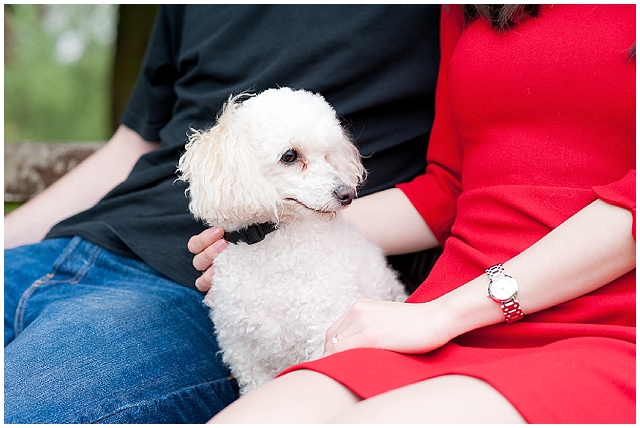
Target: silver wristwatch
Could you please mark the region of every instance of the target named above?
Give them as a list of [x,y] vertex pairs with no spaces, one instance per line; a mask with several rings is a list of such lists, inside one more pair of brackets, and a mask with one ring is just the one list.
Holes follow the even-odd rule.
[[515,279],[505,274],[502,264],[497,264],[485,270],[489,277],[490,281],[488,288],[488,294],[490,298],[499,303],[500,303],[506,322],[510,324],[523,318],[524,314],[516,297],[518,292],[518,285]]

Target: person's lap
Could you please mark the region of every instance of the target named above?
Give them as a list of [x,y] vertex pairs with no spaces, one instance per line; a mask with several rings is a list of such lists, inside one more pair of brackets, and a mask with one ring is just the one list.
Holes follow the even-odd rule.
[[337,416],[332,422],[339,423],[413,423],[447,424],[454,423],[465,424],[476,423],[526,423],[523,418],[510,402],[489,384],[479,379],[461,375],[444,375],[406,386],[362,401],[345,413]]
[[[237,388],[221,361],[211,324],[199,293],[170,281],[143,263],[114,255],[78,238],[49,240],[42,243],[5,252],[5,423],[181,423],[198,423],[206,421],[237,397]],[[258,400],[270,410],[280,411],[277,403],[286,403],[290,416],[292,402],[305,400],[305,390],[313,396],[308,402],[321,418],[342,417],[342,421],[363,421],[364,415],[377,422],[376,411],[393,418],[393,409],[403,412],[417,398],[423,404],[431,402],[431,410],[444,410],[434,399],[444,396],[441,388],[458,385],[460,390],[453,393],[464,401],[464,391],[482,395],[494,410],[510,404],[500,396],[492,397],[489,385],[470,378],[444,377],[444,385],[437,385],[437,378],[360,402],[348,389],[318,373],[299,371],[284,376],[272,384],[280,387],[280,392],[264,389],[272,399]],[[251,414],[260,419],[260,407],[251,406]],[[333,399],[333,404],[324,413],[319,403],[327,403]],[[309,388],[310,383],[326,388]],[[246,412],[246,405],[235,409]],[[430,400],[429,391],[436,392]]]
[[363,400],[359,398],[344,385],[318,372],[307,370],[298,370],[286,374],[251,392],[222,411],[210,422],[218,424],[235,423],[397,423],[525,423],[524,419],[505,397],[484,381],[463,375],[447,375],[425,380]]
[[112,254],[78,238],[49,240],[41,244],[5,251],[5,423],[181,423],[199,423],[207,420],[237,397],[237,388],[226,367],[222,364],[212,325],[199,293],[170,281],[143,263]]

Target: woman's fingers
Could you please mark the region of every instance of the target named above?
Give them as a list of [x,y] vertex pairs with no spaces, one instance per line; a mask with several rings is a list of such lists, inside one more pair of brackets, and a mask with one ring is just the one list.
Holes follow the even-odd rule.
[[452,338],[448,333],[446,318],[442,311],[447,309],[440,306],[438,302],[434,303],[411,304],[389,301],[382,301],[367,299],[358,299],[352,307],[331,326],[327,330],[325,341],[324,356],[355,348],[376,348],[408,353],[421,353],[429,351],[441,346]]
[[367,325],[366,320],[366,313],[373,300],[363,298],[356,301],[346,313],[330,326],[325,337],[324,356],[350,349],[363,346],[362,341],[367,339],[361,335],[362,329]]
[[324,349],[324,355],[328,355],[332,353],[339,352],[338,347],[339,339],[335,336],[337,336],[337,331],[341,328],[342,324],[347,317],[349,313],[348,311],[339,318],[328,328],[325,336]]

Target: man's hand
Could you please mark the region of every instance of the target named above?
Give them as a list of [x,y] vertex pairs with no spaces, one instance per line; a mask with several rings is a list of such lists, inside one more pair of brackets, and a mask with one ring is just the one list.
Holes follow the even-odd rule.
[[214,270],[212,265],[213,261],[218,254],[226,248],[227,243],[223,238],[224,231],[218,227],[213,227],[204,231],[197,235],[191,237],[187,245],[190,252],[194,254],[193,265],[197,270],[204,273],[197,279],[195,284],[197,289],[204,292],[209,290],[214,273]]

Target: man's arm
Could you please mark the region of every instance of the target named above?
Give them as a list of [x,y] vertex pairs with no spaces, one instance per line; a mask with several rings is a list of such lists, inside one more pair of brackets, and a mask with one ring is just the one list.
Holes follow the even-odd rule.
[[6,216],[4,222],[4,240],[5,248],[10,248],[42,240],[51,227],[58,222],[93,206],[113,188],[125,180],[140,156],[156,148],[158,144],[145,141],[134,131],[122,125],[105,145],[37,196]]

